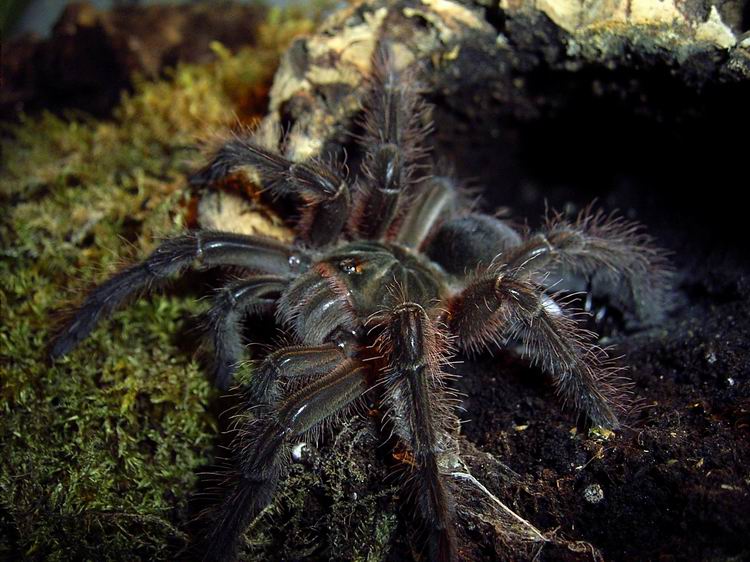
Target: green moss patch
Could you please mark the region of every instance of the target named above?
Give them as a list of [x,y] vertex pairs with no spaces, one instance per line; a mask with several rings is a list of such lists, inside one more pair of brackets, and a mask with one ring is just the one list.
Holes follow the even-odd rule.
[[204,307],[191,296],[155,295],[132,304],[107,321],[67,357],[51,364],[44,351],[54,331],[56,312],[78,301],[90,287],[111,275],[125,260],[140,259],[153,249],[156,239],[185,229],[189,198],[184,175],[196,159],[195,141],[265,110],[261,105],[281,51],[295,33],[311,29],[311,20],[299,11],[271,11],[258,48],[233,54],[216,44],[216,62],[203,66],[178,66],[161,82],[138,81],[134,94],[125,97],[110,121],[95,121],[81,115],[23,117],[19,123],[3,128],[0,182],[0,439],[0,558],[71,559],[161,559],[173,557],[186,543],[187,504],[200,467],[209,464],[217,427],[208,405],[216,397],[205,374],[181,342],[187,330],[186,320]]

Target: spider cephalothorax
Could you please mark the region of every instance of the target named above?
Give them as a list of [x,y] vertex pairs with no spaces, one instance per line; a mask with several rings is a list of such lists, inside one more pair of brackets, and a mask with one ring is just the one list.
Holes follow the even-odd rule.
[[222,503],[211,531],[207,559],[231,560],[246,525],[268,505],[284,472],[290,444],[363,402],[377,405],[384,414],[384,423],[409,454],[407,485],[414,499],[415,515],[426,531],[425,543],[430,560],[456,560],[459,551],[454,530],[455,501],[444,468],[446,455],[455,454],[455,398],[448,385],[450,359],[459,351],[468,352],[519,342],[526,356],[551,374],[560,394],[597,425],[617,427],[622,386],[604,351],[594,345],[594,336],[580,327],[566,302],[547,288],[550,273],[572,273],[583,277],[605,276],[621,301],[637,310],[660,305],[665,286],[664,259],[634,224],[587,210],[571,223],[555,215],[538,234],[521,234],[504,221],[474,211],[449,178],[434,174],[423,142],[431,126],[409,70],[397,72],[384,49],[380,49],[366,95],[359,172],[351,182],[339,166],[320,160],[295,162],[255,141],[253,136],[235,137],[221,147],[192,181],[200,185],[215,182],[243,168],[252,168],[272,196],[290,196],[301,202],[294,245],[261,237],[200,230],[167,240],[146,260],[122,271],[93,291],[52,345],[53,357],[65,354],[94,328],[96,322],[132,295],[191,267],[232,267],[246,274],[220,291],[208,316],[217,385],[226,389],[243,357],[242,319],[271,310],[294,344],[270,352],[254,371],[244,397],[256,413],[237,432],[234,455],[238,476]]

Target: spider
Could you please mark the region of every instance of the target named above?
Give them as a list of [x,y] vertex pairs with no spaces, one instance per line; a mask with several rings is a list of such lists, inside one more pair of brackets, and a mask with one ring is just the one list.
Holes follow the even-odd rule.
[[621,417],[623,384],[607,354],[595,344],[595,334],[583,329],[570,303],[549,287],[552,272],[604,277],[632,307],[658,306],[667,279],[664,258],[637,224],[587,209],[572,222],[555,213],[539,233],[520,232],[507,222],[477,211],[451,178],[437,173],[425,144],[431,128],[427,103],[420,97],[413,67],[397,69],[387,48],[377,48],[364,98],[359,145],[364,156],[353,182],[335,160],[313,159],[296,162],[261,144],[252,134],[234,136],[214,153],[207,165],[190,179],[196,185],[214,184],[243,168],[255,169],[264,188],[274,197],[293,197],[299,204],[295,243],[287,244],[269,238],[216,231],[194,231],[165,240],[145,261],[124,269],[91,292],[51,345],[52,357],[63,356],[94,329],[95,325],[129,298],[191,268],[233,267],[245,274],[220,290],[207,316],[217,387],[228,388],[244,355],[243,318],[271,310],[295,344],[271,351],[254,371],[243,399],[257,413],[240,424],[233,448],[238,477],[222,501],[209,536],[206,559],[233,560],[245,528],[272,500],[295,441],[319,434],[321,428],[364,402],[377,405],[387,426],[403,448],[407,475],[403,482],[413,500],[415,517],[424,530],[423,546],[430,560],[453,561],[459,558],[454,519],[456,507],[444,461],[455,444],[457,399],[449,385],[451,361],[458,352],[471,353],[520,343],[523,354],[551,375],[558,393],[594,424],[615,429]]

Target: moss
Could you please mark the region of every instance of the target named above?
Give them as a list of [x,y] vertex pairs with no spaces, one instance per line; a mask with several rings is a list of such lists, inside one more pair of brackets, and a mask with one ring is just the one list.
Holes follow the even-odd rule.
[[401,479],[393,477],[383,480],[383,458],[378,458],[377,451],[382,442],[375,419],[355,416],[351,420],[331,426],[319,448],[307,443],[300,463],[293,464],[288,477],[278,492],[266,515],[255,522],[246,535],[247,542],[241,559],[249,561],[280,560],[313,560],[379,562],[388,556],[398,524],[397,507]]
[[55,312],[116,270],[122,259],[139,259],[153,249],[155,238],[184,229],[190,205],[184,174],[194,156],[191,147],[195,141],[240,119],[248,122],[265,109],[262,105],[281,51],[295,33],[310,30],[313,21],[301,10],[271,11],[257,48],[233,54],[216,44],[216,62],[204,66],[180,65],[162,82],[137,81],[134,94],[124,96],[111,121],[95,121],[81,114],[27,116],[3,129],[0,181],[0,319],[0,440],[0,557],[48,559],[164,559],[186,544],[187,502],[196,482],[196,470],[209,463],[218,424],[208,408],[216,396],[205,375],[184,347],[185,320],[202,308],[192,296],[157,295],[137,302],[116,314],[66,358],[51,365],[44,354],[53,329]]

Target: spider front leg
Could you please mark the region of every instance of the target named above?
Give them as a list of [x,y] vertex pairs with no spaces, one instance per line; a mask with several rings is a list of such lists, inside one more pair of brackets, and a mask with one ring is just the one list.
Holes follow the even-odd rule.
[[324,246],[337,240],[348,217],[351,197],[348,185],[341,170],[337,167],[318,159],[297,163],[254,143],[251,138],[235,137],[220,148],[204,168],[192,176],[190,181],[194,185],[203,185],[213,183],[244,167],[249,167],[257,171],[265,188],[274,196],[292,196],[301,200],[301,216],[297,227],[303,239],[310,245],[316,247]]
[[622,396],[624,383],[615,374],[620,370],[610,364],[605,351],[593,344],[594,334],[579,327],[575,318],[562,305],[543,292],[543,288],[514,271],[504,271],[497,274],[487,274],[470,283],[451,303],[450,310],[452,332],[457,335],[459,345],[469,351],[475,351],[493,344],[501,345],[519,336],[523,342],[525,355],[553,376],[556,388],[566,401],[572,402],[576,409],[585,413],[594,424],[614,428],[618,427],[618,399]]
[[164,283],[172,276],[180,274],[190,267],[236,266],[247,270],[285,276],[292,276],[307,268],[310,260],[308,256],[283,243],[271,239],[229,233],[196,231],[166,240],[144,261],[121,271],[94,289],[74,313],[72,318],[57,335],[51,346],[50,354],[53,359],[66,354],[92,331],[100,319],[109,315],[128,299],[142,291]]
[[426,181],[421,193],[415,199],[399,227],[395,240],[399,243],[412,248],[420,248],[434,230],[441,231],[440,222],[455,212],[458,206],[458,198],[457,189],[450,178],[443,176],[435,176]]
[[240,429],[234,445],[238,457],[239,477],[233,489],[220,506],[208,537],[209,546],[204,560],[226,562],[234,559],[239,540],[247,526],[271,502],[289,454],[288,445],[291,440],[319,427],[324,421],[341,412],[358,400],[366,392],[369,368],[360,361],[350,359],[345,361],[332,371],[297,390],[289,393],[260,420],[250,422]]
[[440,459],[449,446],[451,411],[451,402],[444,386],[445,376],[440,369],[449,346],[447,338],[441,333],[422,307],[415,303],[404,303],[393,309],[384,321],[384,330],[378,341],[379,349],[390,361],[384,381],[385,388],[384,403],[395,432],[409,449],[413,460],[412,472],[408,481],[414,494],[420,515],[427,528],[429,560],[443,562],[453,561],[457,559],[453,521],[453,499],[440,469]]
[[272,295],[277,295],[288,285],[287,278],[276,276],[257,276],[233,284],[220,290],[211,309],[207,314],[207,320],[214,353],[214,364],[213,373],[216,386],[225,391],[232,381],[238,364],[242,357],[243,346],[241,335],[241,321],[244,316],[267,310],[275,304],[277,298],[268,298]]
[[565,272],[576,273],[589,277],[595,274],[602,274],[614,284],[614,288],[621,294],[613,295],[623,299],[623,304],[634,311],[638,317],[656,319],[666,308],[671,275],[664,253],[654,246],[651,238],[642,232],[640,225],[600,211],[595,213],[589,207],[579,214],[576,220],[571,222],[564,220],[560,214],[552,215],[543,231],[532,236],[503,257],[506,264],[529,278],[538,277],[558,268]]

